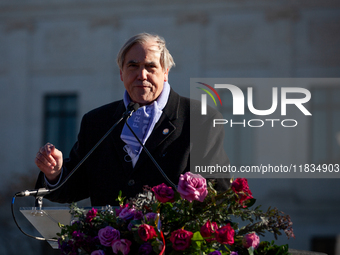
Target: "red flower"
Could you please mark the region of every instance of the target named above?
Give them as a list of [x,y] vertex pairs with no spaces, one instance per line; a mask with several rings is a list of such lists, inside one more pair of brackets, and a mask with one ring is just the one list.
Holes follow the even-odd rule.
[[179,229],[171,233],[170,241],[171,241],[173,245],[173,249],[177,251],[184,250],[189,247],[190,247],[192,236],[193,238],[193,234],[192,232],[181,229]]
[[174,192],[171,187],[166,186],[163,182],[162,184],[156,186],[152,188],[152,190],[154,193],[157,200],[162,203],[170,202],[174,202]]
[[91,222],[97,215],[97,211],[99,210],[92,208],[93,209],[89,210],[86,216],[86,222]]
[[[203,238],[204,237],[209,237],[213,235],[218,228],[217,223],[215,222],[210,222],[209,220],[201,227],[200,232]],[[216,239],[214,238],[208,238],[210,239],[206,239],[206,241],[210,242]]]
[[153,227],[149,225],[145,224],[143,224],[139,226],[138,233],[140,238],[144,241],[146,241],[153,238],[153,237],[157,237],[157,235]]
[[249,188],[248,182],[246,178],[236,178],[238,179],[234,180],[231,186],[232,190],[239,196],[239,201],[237,201],[241,204],[245,201],[253,198],[252,193]]
[[235,232],[233,228],[231,227],[230,223],[229,223],[221,228],[220,228],[215,231],[215,236],[217,241],[222,244],[227,244],[232,245],[234,242],[234,236]]

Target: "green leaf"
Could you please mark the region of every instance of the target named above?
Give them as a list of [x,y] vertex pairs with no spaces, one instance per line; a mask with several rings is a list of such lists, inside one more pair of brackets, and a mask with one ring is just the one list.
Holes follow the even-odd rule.
[[204,239],[200,233],[200,231],[199,233],[198,231],[194,233],[192,239],[191,238],[192,243],[196,244],[197,246],[197,247],[201,248],[202,242],[204,242]]
[[247,208],[248,208],[254,205],[256,201],[256,199],[252,198],[251,200],[250,198],[246,204]]
[[125,197],[122,197],[122,191],[120,190],[117,199],[116,197],[116,201],[118,201],[120,206],[123,206],[124,204]]
[[248,250],[249,255],[254,255],[254,248],[253,247],[249,247]]

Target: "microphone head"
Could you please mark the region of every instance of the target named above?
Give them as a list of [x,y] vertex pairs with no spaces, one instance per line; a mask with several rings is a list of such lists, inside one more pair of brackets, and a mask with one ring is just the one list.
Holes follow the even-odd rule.
[[133,111],[133,112],[138,110],[138,109],[140,106],[138,103],[130,102],[127,107],[127,108],[129,111]]
[[133,110],[136,111],[137,111],[140,106],[138,103],[135,103],[133,106]]

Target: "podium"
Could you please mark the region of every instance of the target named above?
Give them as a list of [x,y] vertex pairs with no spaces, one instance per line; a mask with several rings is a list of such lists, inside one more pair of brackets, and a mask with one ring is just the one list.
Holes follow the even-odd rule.
[[56,234],[60,232],[61,230],[58,224],[59,223],[66,225],[70,225],[72,218],[69,207],[41,207],[43,208],[35,207],[20,207],[20,211],[25,217],[36,229],[40,234],[40,235],[46,239],[56,239],[56,241],[47,241],[53,249],[58,249],[58,244],[57,240],[58,238]]
[[[53,249],[58,249],[58,243],[57,241],[58,237],[56,234],[61,232],[59,225],[59,223],[65,225],[70,225],[72,221],[77,219],[73,219],[70,213],[70,207],[43,207],[42,208],[36,207],[20,207],[19,210],[25,217],[36,229],[40,234],[40,235],[46,239],[55,239],[55,241],[47,241]],[[100,210],[102,210],[106,207],[82,207],[87,211],[93,208]]]

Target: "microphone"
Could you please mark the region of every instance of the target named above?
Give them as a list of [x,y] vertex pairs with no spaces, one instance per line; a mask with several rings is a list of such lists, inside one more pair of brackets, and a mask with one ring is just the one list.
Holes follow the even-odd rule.
[[123,114],[124,119],[125,117],[130,118],[133,113],[133,112],[137,111],[140,106],[138,103],[130,102],[127,107],[126,113],[125,111]]
[[52,191],[50,190],[45,188],[41,188],[39,189],[31,190],[27,190],[19,192],[16,193],[15,196],[18,197],[35,196],[35,197],[42,196],[43,196],[50,193]]

